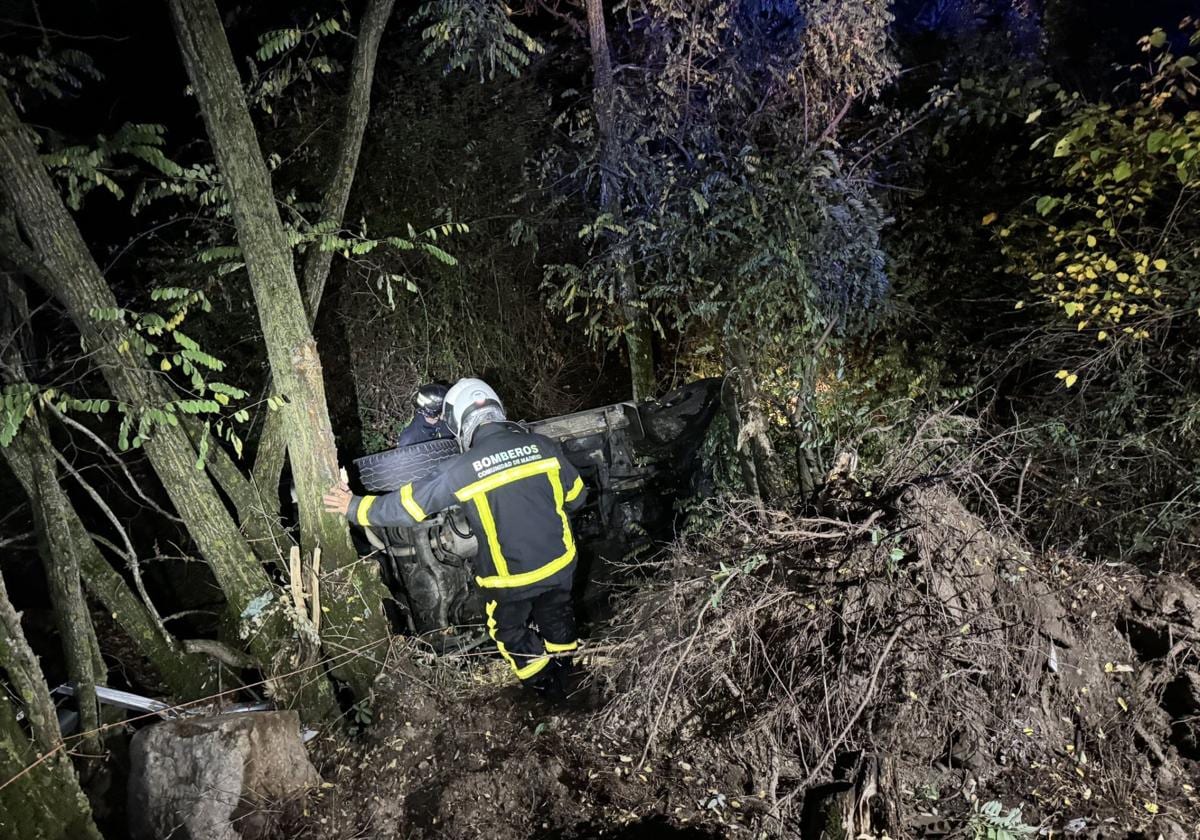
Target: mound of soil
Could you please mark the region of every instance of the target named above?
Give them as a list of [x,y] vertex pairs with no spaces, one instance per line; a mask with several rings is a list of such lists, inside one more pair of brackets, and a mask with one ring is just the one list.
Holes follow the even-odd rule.
[[804,519],[784,514],[750,520],[738,509],[722,510],[710,534],[682,542],[627,599],[624,611],[586,657],[592,685],[561,710],[526,699],[493,659],[402,656],[379,684],[372,725],[356,738],[339,735],[320,740],[318,763],[327,781],[288,836],[444,838],[722,837],[911,837],[983,832],[1019,805],[1021,822],[1070,837],[1200,837],[1196,784],[1200,776],[1200,593],[1186,581],[1067,556],[1034,554],[1016,538],[985,525],[944,488],[912,488],[890,494],[890,501],[835,519]]

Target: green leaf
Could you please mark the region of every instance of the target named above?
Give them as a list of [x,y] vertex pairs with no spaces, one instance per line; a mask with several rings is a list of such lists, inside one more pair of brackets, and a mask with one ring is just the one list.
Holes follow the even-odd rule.
[[1035,207],[1036,211],[1039,215],[1044,216],[1051,212],[1060,202],[1060,199],[1050,196],[1041,196],[1037,201]]
[[1151,153],[1156,153],[1164,146],[1170,135],[1166,132],[1161,130],[1152,131],[1147,140],[1147,151]]
[[203,469],[208,451],[209,443],[209,424],[206,422],[203,432],[200,436],[198,458],[195,465],[195,469],[199,470]]
[[1128,179],[1132,173],[1132,165],[1127,161],[1122,161],[1113,169],[1112,173],[1115,181],[1122,182]]

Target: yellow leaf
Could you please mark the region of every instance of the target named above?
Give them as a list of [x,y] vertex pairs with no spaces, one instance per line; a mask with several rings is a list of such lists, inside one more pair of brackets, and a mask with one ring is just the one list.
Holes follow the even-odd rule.
[[1070,388],[1076,383],[1077,379],[1077,374],[1071,373],[1065,378],[1064,382],[1066,387]]
[[1086,239],[1087,245],[1092,248],[1096,247],[1097,243],[1097,238],[1093,235],[1088,235]]
[[1123,697],[1118,697],[1117,700],[1118,704],[1122,709],[1124,711],[1128,712],[1129,707],[1127,703]]
[[963,625],[960,629],[960,634],[965,635],[969,633],[971,629],[971,625],[968,623]]
[[1067,378],[1071,373],[1063,368],[1056,373],[1056,378],[1061,380]]
[[[1013,308],[1018,310],[1023,308],[1026,302],[1022,301],[1018,301],[1015,306],[1016,307]],[[1198,311],[1198,314],[1200,314],[1200,311]]]
[[163,358],[160,363],[160,370],[164,372],[170,371],[173,368],[169,360],[165,358]]
[[982,220],[982,225],[987,226],[995,222],[998,218],[998,214],[995,212],[990,212],[984,216]]
[[1029,727],[1023,728],[1023,733],[1027,736],[1031,736],[1034,734],[1034,730]]
[[1153,815],[1159,813],[1159,807],[1156,803],[1148,801],[1144,801],[1144,807],[1147,812]]
[[1167,268],[1168,264],[1165,259],[1159,258],[1154,261],[1153,264],[1154,268],[1159,271],[1163,271]]
[[1106,662],[1104,665],[1104,669],[1105,673],[1113,673],[1114,669],[1114,666],[1112,662]]
[[1107,340],[1108,335],[1107,332],[1103,330],[1099,332],[1097,337],[1099,341],[1103,342],[1103,341]]

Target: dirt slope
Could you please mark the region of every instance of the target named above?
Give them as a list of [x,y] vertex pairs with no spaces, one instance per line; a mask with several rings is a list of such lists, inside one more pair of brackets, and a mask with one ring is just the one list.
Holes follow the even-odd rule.
[[[1013,538],[988,528],[946,489],[908,487],[845,508],[837,519],[801,519],[782,514],[752,521],[739,509],[724,509],[710,533],[681,543],[628,598],[621,616],[590,646],[590,683],[565,710],[547,710],[508,686],[501,664],[484,657],[434,661],[403,648],[380,686],[373,726],[358,738],[332,737],[319,742],[326,784],[287,836],[441,838],[971,836],[1020,804],[1024,823],[1071,837],[1200,837],[1197,785],[1200,778],[1200,593],[1185,581],[1068,557],[1035,555]],[[989,801],[1005,806],[999,815],[988,815]]]

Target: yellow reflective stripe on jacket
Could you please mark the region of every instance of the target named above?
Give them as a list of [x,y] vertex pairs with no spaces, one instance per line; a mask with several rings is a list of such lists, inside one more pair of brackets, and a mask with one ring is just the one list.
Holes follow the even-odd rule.
[[[576,550],[568,518],[564,510],[564,492],[559,475],[557,458],[541,461],[503,471],[507,473],[543,464],[547,461],[553,461],[552,471],[547,472],[554,494],[556,510],[563,524],[562,538],[565,550],[563,554],[551,562],[531,571],[513,575],[507,574],[507,565],[501,570],[498,540],[489,509],[487,520],[481,516],[496,565],[497,574],[489,577],[476,577],[477,584],[482,588],[516,588],[531,585],[550,577],[566,568],[575,558]],[[477,505],[481,502],[486,505],[486,498],[481,495],[476,498]],[[540,468],[525,475],[532,475],[545,470]]]
[[456,498],[460,501],[464,501],[527,477],[543,473],[557,472],[560,466],[557,458],[547,458],[536,461],[508,468],[466,486],[455,492]]
[[400,499],[402,504],[405,509],[416,522],[420,522],[427,518],[427,514],[425,512],[416,501],[413,495],[413,488],[411,483],[402,486],[400,493]]
[[375,501],[377,497],[373,495],[368,495],[361,498],[356,514],[356,523],[362,526],[368,526],[370,523],[368,519],[368,511]]
[[494,612],[498,604],[495,600],[486,604],[487,623],[489,634],[497,646],[498,651],[508,663],[518,678],[524,680],[534,676],[547,666],[550,660],[548,656],[538,656],[523,666],[518,666],[516,659],[507,649],[504,643],[496,638],[497,625],[494,618]]
[[545,641],[544,646],[547,653],[559,653],[572,651],[578,649],[579,645],[578,639],[568,643],[557,643]]
[[498,576],[508,576],[507,562],[502,553],[498,538],[498,534],[487,495],[481,494],[474,497],[473,500],[489,545],[491,557]]
[[574,501],[584,489],[584,484],[582,478],[577,476],[574,483],[564,499],[568,502]]

